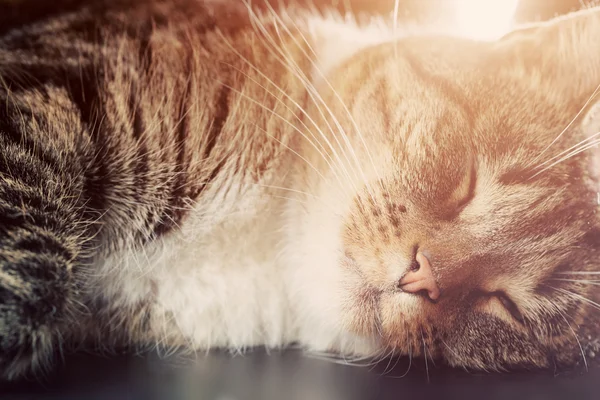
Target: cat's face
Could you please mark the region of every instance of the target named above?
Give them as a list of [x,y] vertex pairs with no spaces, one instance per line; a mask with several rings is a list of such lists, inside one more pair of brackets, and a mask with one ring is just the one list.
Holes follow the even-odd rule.
[[[329,164],[318,154],[310,161],[328,171],[329,188],[343,187],[336,196],[348,202],[339,217],[337,258],[342,277],[343,321],[348,331],[375,340],[385,352],[441,357],[453,365],[485,369],[500,369],[516,366],[547,367],[561,361],[573,362],[579,355],[578,327],[592,310],[587,298],[593,298],[593,276],[582,272],[600,271],[597,183],[591,163],[598,150],[592,149],[571,157],[569,149],[591,135],[598,116],[589,117],[592,102],[583,108],[596,85],[580,89],[564,86],[563,67],[547,68],[534,45],[525,51],[519,37],[496,44],[480,44],[450,39],[412,39],[368,49],[355,56],[329,77],[335,92],[323,88],[324,96],[347,135],[337,146],[332,139]],[[336,123],[323,124],[336,132]],[[569,125],[581,109],[580,117]]]

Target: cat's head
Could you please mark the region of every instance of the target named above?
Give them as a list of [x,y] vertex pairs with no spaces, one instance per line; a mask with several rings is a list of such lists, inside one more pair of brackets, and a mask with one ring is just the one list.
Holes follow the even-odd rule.
[[310,255],[315,263],[336,263],[336,272],[322,278],[339,280],[333,295],[341,303],[343,329],[376,342],[383,352],[393,349],[399,354],[425,354],[442,358],[453,365],[485,369],[500,369],[525,366],[547,367],[559,363],[581,360],[581,325],[592,316],[600,276],[599,169],[593,158],[600,159],[600,150],[585,147],[597,142],[589,138],[600,130],[599,98],[589,99],[600,83],[600,53],[596,41],[600,34],[600,10],[595,9],[558,21],[514,33],[495,43],[479,43],[455,38],[409,38],[363,49],[329,72],[319,89],[325,103],[315,102],[311,111],[322,133],[314,132],[319,145],[304,144],[310,166],[306,166],[307,187],[315,196],[308,207],[307,225],[315,232]]

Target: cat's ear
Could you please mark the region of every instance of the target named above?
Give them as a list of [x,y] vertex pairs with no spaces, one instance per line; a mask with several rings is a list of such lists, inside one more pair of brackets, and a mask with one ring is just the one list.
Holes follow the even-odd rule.
[[582,99],[589,100],[592,95],[600,86],[600,6],[579,11],[544,23],[531,25],[510,33],[498,42],[498,46],[505,49],[509,54],[505,53],[511,61],[522,66],[525,73],[530,73],[532,78],[547,82],[557,89],[564,99],[578,101]]

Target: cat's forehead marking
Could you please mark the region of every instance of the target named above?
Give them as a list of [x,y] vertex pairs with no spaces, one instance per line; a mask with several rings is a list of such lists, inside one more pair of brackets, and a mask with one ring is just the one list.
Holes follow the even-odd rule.
[[473,107],[473,101],[467,97],[463,90],[451,81],[433,73],[425,68],[422,60],[419,60],[411,51],[404,51],[402,55],[404,59],[410,67],[411,73],[423,84],[435,90],[436,94],[440,95],[446,100],[452,104],[460,108],[467,117],[474,115],[475,111]]

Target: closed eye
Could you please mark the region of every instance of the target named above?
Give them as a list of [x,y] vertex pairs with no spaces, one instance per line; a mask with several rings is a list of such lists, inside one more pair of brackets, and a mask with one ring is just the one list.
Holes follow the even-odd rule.
[[450,202],[450,210],[443,218],[446,220],[451,220],[459,216],[459,215],[468,204],[474,199],[477,180],[476,162],[473,162],[468,173],[454,193],[453,198]]
[[522,324],[524,323],[524,318],[518,307],[506,293],[502,291],[497,291],[490,294],[495,297],[500,301],[503,306],[511,315],[516,321]]
[[475,163],[473,163],[470,170],[469,174],[468,189],[465,196],[459,201],[456,205],[458,212],[462,211],[473,199],[475,196],[475,191],[477,180],[477,173]]

